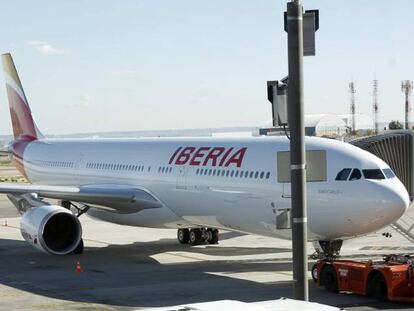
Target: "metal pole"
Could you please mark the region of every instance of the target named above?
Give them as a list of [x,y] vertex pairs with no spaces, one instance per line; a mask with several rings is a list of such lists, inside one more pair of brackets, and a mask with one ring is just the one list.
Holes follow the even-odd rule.
[[[409,105],[410,107],[409,98],[409,92],[407,88],[405,99],[405,129],[409,129],[409,109],[410,111]],[[407,87],[408,88],[408,84]]]
[[291,138],[290,144],[291,164],[291,184],[292,206],[292,239],[293,271],[294,291],[293,295],[294,299],[303,300],[308,301],[308,278],[307,273],[308,269],[307,254],[307,226],[306,193],[306,165],[304,137],[304,114],[303,91],[303,8],[299,1],[291,1],[287,5],[288,58],[289,76],[288,98],[289,108],[289,122]]

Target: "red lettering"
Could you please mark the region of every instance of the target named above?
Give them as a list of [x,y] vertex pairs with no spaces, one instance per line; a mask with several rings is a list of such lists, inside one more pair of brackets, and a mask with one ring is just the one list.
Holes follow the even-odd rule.
[[226,162],[225,167],[227,167],[231,164],[236,164],[237,167],[241,167],[242,162],[246,151],[248,149],[245,147],[240,149],[232,155],[230,159]]
[[208,165],[209,160],[212,160],[212,166],[216,166],[217,158],[224,152],[225,148],[221,147],[216,147],[212,149],[205,159],[202,165],[204,166]]
[[174,159],[177,154],[182,148],[183,147],[179,147],[174,153],[171,157],[168,163],[168,164],[172,164]]
[[200,147],[195,153],[192,158],[189,165],[196,166],[200,165],[201,164],[201,160],[196,160],[199,158],[201,158],[205,156],[204,150],[205,151],[207,151],[211,149],[211,147]]
[[175,162],[176,165],[183,165],[188,162],[192,153],[195,149],[194,147],[185,147],[181,152]]
[[224,163],[229,154],[233,151],[234,148],[232,146],[231,148],[227,150],[225,154],[223,156],[219,164],[219,166],[223,166]]

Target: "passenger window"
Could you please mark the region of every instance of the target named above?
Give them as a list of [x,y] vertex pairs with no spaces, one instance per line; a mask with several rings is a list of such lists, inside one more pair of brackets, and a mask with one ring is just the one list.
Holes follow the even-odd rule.
[[385,177],[381,170],[379,169],[366,169],[362,170],[365,179],[375,179],[380,180],[385,179]]
[[222,170],[221,176],[225,176],[226,171],[224,170]]
[[239,171],[237,171],[236,170],[235,177],[238,177]]
[[227,171],[226,173],[226,177],[229,177],[230,171]]
[[255,179],[257,179],[259,175],[259,172],[256,171],[255,174]]
[[264,174],[263,170],[260,174],[260,179],[263,179],[264,175]]
[[362,177],[361,173],[359,169],[353,169],[352,173],[349,179],[350,181],[354,180],[358,180]]
[[251,170],[249,178],[253,178],[253,176],[254,172],[252,171]]
[[337,175],[335,179],[335,180],[340,181],[346,181],[348,178],[352,170],[351,168],[345,168],[341,170]]
[[266,175],[266,179],[269,179],[270,177],[270,172],[267,172]]

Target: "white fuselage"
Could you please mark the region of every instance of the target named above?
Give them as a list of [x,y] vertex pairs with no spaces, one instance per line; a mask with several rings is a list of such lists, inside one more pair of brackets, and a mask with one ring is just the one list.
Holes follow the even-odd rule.
[[[90,209],[89,214],[100,219],[127,225],[168,228],[207,226],[269,236],[290,238],[290,229],[276,229],[276,217],[281,210],[290,208],[290,183],[278,181],[277,153],[289,151],[289,141],[283,137],[261,137],[240,139],[194,138],[170,139],[164,138],[119,140],[42,140],[30,142],[24,152],[23,161],[24,169],[29,180],[35,184],[68,185],[88,185],[93,184],[128,185],[145,189],[163,203],[163,207],[143,210],[132,214],[122,214],[95,209]],[[306,150],[326,150],[326,181],[307,182],[308,226],[310,240],[329,240],[357,236],[377,230],[397,220],[404,212],[408,204],[408,194],[401,182],[396,177],[377,180],[365,179],[337,181],[335,177],[343,168],[370,169],[385,169],[389,166],[371,154],[348,144],[326,139],[306,138]]]

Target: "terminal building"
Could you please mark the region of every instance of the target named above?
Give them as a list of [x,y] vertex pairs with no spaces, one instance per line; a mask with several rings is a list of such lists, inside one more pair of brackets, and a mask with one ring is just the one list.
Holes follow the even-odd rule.
[[331,137],[341,137],[347,134],[347,126],[345,122],[342,118],[337,115],[333,114],[306,114],[305,117],[305,135],[308,136]]

